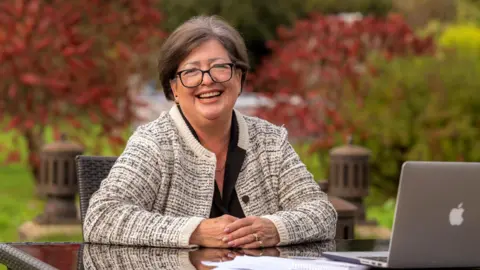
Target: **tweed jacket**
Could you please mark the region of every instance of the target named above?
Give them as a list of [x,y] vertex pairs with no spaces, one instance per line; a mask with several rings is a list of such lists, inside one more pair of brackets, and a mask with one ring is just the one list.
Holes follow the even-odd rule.
[[[215,154],[206,149],[196,140],[183,119],[177,106],[173,106],[168,112],[164,112],[155,120],[139,127],[129,139],[123,153],[118,158],[106,179],[102,181],[99,189],[92,195],[83,226],[85,242],[112,244],[187,248],[195,246],[189,243],[190,236],[201,221],[209,217],[211,209],[214,190],[216,159]],[[260,216],[271,220],[276,227],[280,238],[280,245],[331,239],[335,237],[337,214],[325,193],[320,188],[289,142],[287,131],[284,127],[279,127],[259,118],[247,116],[235,111],[239,129],[238,146],[247,152],[236,182],[235,187],[238,198],[247,198],[239,201],[246,216]]]

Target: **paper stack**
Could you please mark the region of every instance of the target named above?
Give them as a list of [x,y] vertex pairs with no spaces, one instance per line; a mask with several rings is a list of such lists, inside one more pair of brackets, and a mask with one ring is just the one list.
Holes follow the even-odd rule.
[[368,269],[368,267],[352,264],[328,260],[325,258],[315,258],[307,259],[298,257],[294,258],[286,258],[263,256],[259,257],[247,256],[237,256],[234,260],[223,262],[202,262],[204,265],[213,267],[217,270],[230,270],[237,269],[248,270],[252,269],[273,270],[320,270],[327,269],[338,270],[361,269]]

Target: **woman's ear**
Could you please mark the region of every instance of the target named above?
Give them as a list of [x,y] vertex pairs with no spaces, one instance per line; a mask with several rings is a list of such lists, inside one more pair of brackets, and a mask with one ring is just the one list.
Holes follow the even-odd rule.
[[243,71],[239,72],[240,79],[239,77],[240,85],[240,90],[239,97],[240,95],[243,91],[243,87],[245,86],[247,74],[247,71]]
[[239,69],[237,69],[235,73],[235,77],[236,75],[238,79],[241,80],[244,76],[245,72],[243,70]]
[[177,95],[177,87],[176,80],[170,80],[170,85],[172,92],[172,93],[174,96],[175,98]]

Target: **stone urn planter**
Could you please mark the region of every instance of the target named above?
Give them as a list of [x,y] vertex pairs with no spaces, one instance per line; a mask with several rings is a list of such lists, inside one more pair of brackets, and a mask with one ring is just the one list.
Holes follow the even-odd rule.
[[42,150],[40,157],[40,178],[37,187],[41,193],[45,195],[46,201],[44,212],[35,219],[35,222],[41,224],[74,224],[79,223],[75,201],[75,197],[78,192],[78,186],[76,173],[75,156],[82,154],[84,150],[82,146],[73,142],[67,141],[66,136],[62,136],[61,140],[46,145]]

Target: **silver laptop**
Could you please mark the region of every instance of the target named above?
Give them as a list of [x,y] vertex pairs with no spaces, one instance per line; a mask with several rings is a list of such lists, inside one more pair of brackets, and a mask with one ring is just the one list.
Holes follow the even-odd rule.
[[324,252],[323,256],[330,259],[335,260],[378,267],[393,268],[465,267],[480,267],[480,163],[468,162],[428,162],[410,161],[404,163],[402,167],[393,227],[388,252]]

